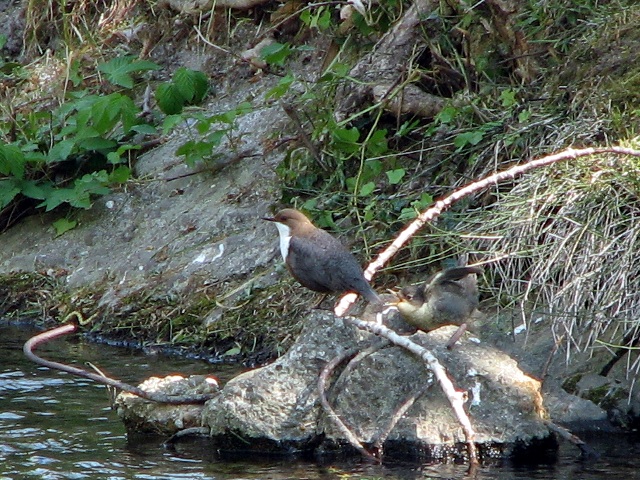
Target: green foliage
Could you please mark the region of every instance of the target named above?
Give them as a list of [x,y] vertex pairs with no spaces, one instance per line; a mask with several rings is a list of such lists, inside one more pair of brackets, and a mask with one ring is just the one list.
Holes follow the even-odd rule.
[[252,106],[249,102],[242,102],[233,109],[220,113],[208,116],[200,114],[193,115],[190,117],[196,120],[195,127],[199,137],[188,140],[176,150],[176,155],[181,155],[185,157],[185,163],[192,167],[197,161],[207,161],[214,158],[213,151],[225,138],[229,143],[229,145],[232,149],[239,139],[235,135],[235,131],[240,117],[254,110]]
[[327,6],[322,5],[313,10],[309,8],[305,9],[300,15],[300,19],[308,28],[316,28],[322,31],[328,30],[332,26],[331,17],[331,11]]
[[56,236],[59,236],[70,230],[74,229],[77,225],[77,221],[73,220],[69,220],[65,218],[62,218],[52,223],[52,224],[56,231]]
[[158,64],[150,61],[140,60],[133,56],[120,56],[99,65],[98,70],[105,74],[109,82],[115,85],[130,89],[134,87],[135,82],[132,74],[152,70],[157,70],[161,68]]
[[[129,164],[141,147],[134,135],[156,134],[156,128],[142,121],[140,108],[136,106],[131,96],[123,91],[103,95],[99,90],[87,88],[68,92],[65,101],[58,106],[47,110],[19,110],[14,117],[3,120],[0,124],[0,218],[4,229],[11,222],[1,216],[12,203],[23,197],[34,200],[30,205],[49,211],[65,205],[75,208],[87,209],[91,207],[93,197],[110,193],[111,186],[127,182],[131,174]],[[159,68],[156,64],[131,57],[119,57],[97,67],[112,84],[128,88],[135,87],[133,74]],[[60,221],[54,225],[58,235],[74,227],[74,221]],[[78,62],[71,62],[69,79],[80,78]]]
[[201,103],[208,91],[209,85],[208,79],[204,73],[182,67],[175,72],[171,81],[159,85],[156,90],[155,95],[158,105],[163,112],[168,115],[175,115],[181,113],[186,105],[196,105]]
[[293,52],[291,45],[287,43],[284,44],[275,42],[269,45],[268,45],[261,49],[260,54],[261,58],[269,65],[276,65],[282,67]]

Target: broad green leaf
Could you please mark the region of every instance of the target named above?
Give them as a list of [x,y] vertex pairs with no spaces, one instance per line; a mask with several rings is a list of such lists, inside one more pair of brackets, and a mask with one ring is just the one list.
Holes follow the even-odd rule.
[[401,169],[390,170],[386,172],[389,182],[392,185],[397,185],[401,181],[405,174],[406,173],[404,169],[400,168]]
[[212,152],[213,145],[207,142],[203,142],[187,141],[176,150],[176,154],[185,156],[185,162],[188,166],[193,167],[197,161],[201,161],[210,156]]
[[71,198],[75,196],[76,194],[74,189],[66,188],[56,188],[49,191],[49,192],[43,202],[38,205],[38,207],[44,207],[47,212],[52,210],[64,203],[69,203]]
[[184,121],[184,117],[180,115],[171,114],[166,116],[163,122],[161,127],[163,135],[167,135],[169,133],[178,125]]
[[16,185],[13,179],[2,179],[0,182],[0,209],[5,207],[22,191]]
[[168,115],[172,115],[181,113],[185,104],[185,99],[175,85],[171,83],[163,83],[158,86],[155,93],[156,100],[162,112]]
[[208,91],[209,83],[207,76],[202,72],[181,67],[182,68],[177,69],[173,76],[173,82],[181,94],[188,103],[196,104],[200,103]]
[[290,44],[284,44],[276,42],[262,48],[260,52],[261,58],[270,65],[284,66],[286,59],[291,55],[292,51]]
[[33,180],[23,180],[18,183],[19,188],[21,189],[21,193],[27,197],[42,200],[46,197],[47,191],[44,189]]
[[360,134],[357,128],[336,128],[331,132],[333,137],[336,148],[348,154],[356,153],[359,150],[360,146],[357,142],[359,138]]
[[116,141],[99,137],[94,137],[82,140],[78,145],[81,148],[87,151],[101,151],[113,149],[117,145]]
[[383,129],[379,130],[376,130],[371,136],[367,142],[366,148],[370,156],[380,156],[384,154],[388,151],[388,142],[386,137],[387,133],[387,129]]
[[131,126],[131,131],[142,134],[147,135],[156,135],[159,133],[158,132],[157,128],[152,125],[145,123],[142,123]]
[[74,229],[77,225],[77,221],[73,220],[71,221],[65,218],[62,218],[52,223],[52,224],[56,231],[56,236],[59,236],[70,230]]
[[359,196],[368,196],[372,194],[375,188],[375,183],[373,182],[368,182],[361,186],[358,193]]
[[131,173],[130,169],[126,166],[122,165],[114,169],[109,176],[109,183],[121,184],[126,182],[130,179]]
[[500,99],[502,104],[502,106],[507,108],[512,106],[516,104],[516,97],[515,99],[516,92],[511,89],[507,89],[502,91],[500,95]]
[[24,176],[24,171],[25,157],[22,151],[17,146],[5,144],[0,144],[0,174],[11,175],[21,180]]
[[481,141],[484,136],[483,132],[476,130],[477,131],[465,132],[457,135],[454,140],[454,145],[459,149],[464,148],[467,144],[476,145]]
[[49,151],[47,157],[47,162],[52,163],[66,160],[75,148],[76,144],[74,139],[70,139],[66,140],[63,140],[54,144],[52,148]]
[[99,65],[98,69],[105,74],[107,78],[111,83],[127,88],[133,88],[134,81],[130,73],[161,69],[160,65],[150,61],[142,60],[138,60],[132,56],[121,56]]

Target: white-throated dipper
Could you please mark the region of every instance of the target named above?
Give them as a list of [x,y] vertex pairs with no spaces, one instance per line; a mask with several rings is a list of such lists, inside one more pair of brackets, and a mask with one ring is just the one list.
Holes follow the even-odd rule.
[[279,232],[281,254],[290,273],[303,286],[314,291],[324,293],[356,293],[364,297],[369,303],[382,303],[379,296],[371,287],[364,277],[363,271],[357,260],[345,247],[342,243],[326,231],[316,227],[304,214],[297,210],[288,208],[280,211],[272,218],[263,219],[274,222]]
[[396,305],[403,318],[410,324],[419,329],[427,332],[445,325],[460,325],[466,322],[475,312],[479,303],[476,273],[480,274],[484,271],[478,267],[463,266],[446,269],[436,274],[422,285],[405,287],[399,292],[399,300]]

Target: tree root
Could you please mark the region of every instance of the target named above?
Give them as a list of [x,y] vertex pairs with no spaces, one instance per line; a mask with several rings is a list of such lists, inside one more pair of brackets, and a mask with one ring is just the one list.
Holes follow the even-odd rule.
[[199,404],[204,403],[218,394],[209,394],[185,396],[173,396],[152,392],[147,392],[141,389],[102,375],[95,374],[76,367],[44,359],[36,355],[33,351],[37,346],[72,332],[76,331],[76,325],[69,323],[41,333],[28,340],[24,345],[23,350],[28,359],[36,363],[43,366],[92,380],[105,385],[113,387],[151,401],[176,405],[183,404]]

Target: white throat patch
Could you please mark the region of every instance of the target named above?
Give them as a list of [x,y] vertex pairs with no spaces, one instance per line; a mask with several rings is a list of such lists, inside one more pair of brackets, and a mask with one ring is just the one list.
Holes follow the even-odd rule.
[[286,225],[278,222],[274,222],[277,228],[280,236],[280,248],[282,256],[285,261],[288,255],[290,242],[291,238],[291,229]]

